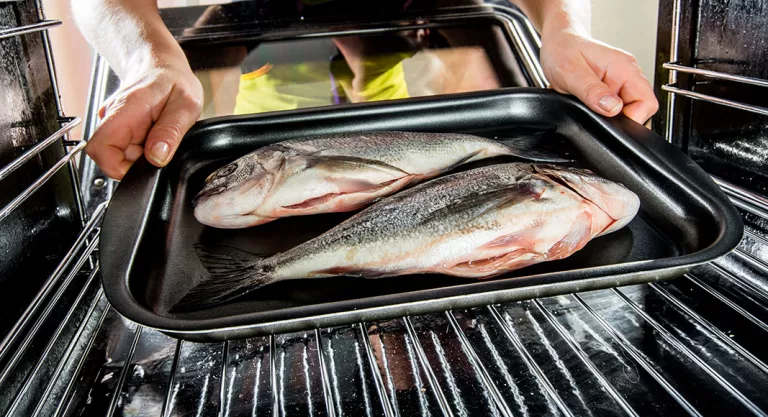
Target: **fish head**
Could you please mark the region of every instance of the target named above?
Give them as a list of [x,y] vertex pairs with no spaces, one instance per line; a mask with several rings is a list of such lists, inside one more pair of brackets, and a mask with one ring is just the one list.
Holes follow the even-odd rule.
[[253,226],[270,220],[258,214],[258,208],[263,204],[274,184],[285,161],[285,153],[279,149],[264,148],[243,157],[215,171],[207,177],[202,189],[193,200],[194,214],[198,221],[207,225],[220,228],[239,228]]
[[566,167],[546,167],[537,170],[563,185],[594,205],[608,216],[595,225],[598,232],[596,236],[604,235],[619,230],[630,222],[638,212],[640,204],[638,196],[622,184],[605,179],[586,169]]

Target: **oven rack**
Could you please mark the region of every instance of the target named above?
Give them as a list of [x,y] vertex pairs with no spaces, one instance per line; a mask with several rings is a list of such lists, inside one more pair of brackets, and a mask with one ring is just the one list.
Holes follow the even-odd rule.
[[[671,83],[661,86],[662,90],[666,91],[671,94],[675,94],[695,99],[751,112],[763,115],[768,115],[768,108],[744,103],[732,100],[725,99],[706,94],[684,89],[678,87],[677,83]],[[768,87],[768,81],[750,77],[740,76],[714,71],[685,66],[674,62],[663,63],[663,68],[675,72],[679,72],[735,82],[760,87]]]
[[[63,292],[78,293],[65,315],[46,318],[59,323],[44,348],[30,343],[44,355],[27,350],[20,356],[30,361],[28,374],[5,415],[137,415],[173,416],[178,415],[499,415],[686,415],[704,415],[727,410],[734,415],[767,415],[768,402],[762,394],[768,380],[768,355],[760,345],[768,329],[768,292],[765,280],[768,245],[768,223],[750,221],[746,211],[747,233],[736,251],[677,280],[522,301],[498,305],[333,328],[216,343],[182,342],[124,319],[108,305],[98,285],[98,267],[91,268],[84,261],[96,246],[92,243],[77,258],[83,268],[78,274],[82,287],[72,283]],[[755,270],[761,272],[763,280],[749,281]]]
[[[64,155],[20,194],[0,209],[0,222],[9,215],[34,193],[40,189],[46,182],[65,166],[72,167],[74,160],[84,148],[87,143],[84,141],[74,141]],[[25,163],[36,156],[42,151],[65,136],[70,131],[80,123],[80,119],[76,117],[69,119],[61,119],[62,124],[62,128],[49,137],[45,139],[11,162],[0,171],[0,180],[4,179]],[[82,207],[82,199],[78,196],[80,207]]]
[[61,25],[63,23],[59,20],[44,20],[33,24],[20,26],[11,28],[0,29],[0,40],[11,37],[42,31]]
[[768,115],[768,108],[726,99],[681,88],[678,84],[678,73],[682,73],[729,81],[742,84],[760,87],[768,87],[768,81],[756,78],[729,74],[717,71],[702,69],[684,65],[679,61],[680,35],[682,15],[682,0],[672,0],[672,20],[670,28],[671,42],[669,49],[669,61],[662,64],[662,68],[669,71],[668,82],[659,88],[668,93],[666,112],[666,139],[671,142],[674,128],[674,108],[676,95],[738,109],[762,115]]
[[66,152],[64,156],[3,208],[0,211],[0,228],[3,220],[30,196],[37,191],[52,177],[59,171],[66,166],[73,185],[81,223],[85,224],[85,214],[83,200],[79,185],[79,178],[76,158],[86,145],[85,141],[69,141],[69,132],[81,122],[80,117],[66,117],[62,109],[60,98],[60,92],[56,75],[50,39],[48,30],[60,26],[63,21],[57,20],[45,19],[41,0],[33,0],[32,4],[39,18],[38,22],[20,26],[0,29],[0,40],[8,38],[36,33],[40,33],[42,41],[45,58],[58,116],[59,129],[48,137],[40,141],[36,145],[14,160],[0,170],[0,181],[48,147],[60,140]]

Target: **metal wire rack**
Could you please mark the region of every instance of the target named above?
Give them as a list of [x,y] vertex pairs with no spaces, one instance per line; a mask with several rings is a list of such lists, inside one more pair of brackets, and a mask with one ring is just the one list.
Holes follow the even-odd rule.
[[[196,343],[176,340],[125,320],[108,306],[94,280],[94,271],[82,279],[86,283],[26,379],[7,413],[11,415],[366,415],[703,415],[712,414],[765,415],[768,404],[762,393],[768,381],[768,367],[760,336],[768,330],[766,294],[750,289],[762,283],[747,281],[749,266],[739,255],[730,255],[716,263],[700,267],[680,280],[488,306],[483,308],[333,328],[218,343]],[[765,263],[765,256],[743,245],[739,249],[743,257]],[[749,236],[766,239],[765,224],[748,224]],[[83,310],[79,323],[70,318]],[[60,352],[57,360],[51,359],[53,352]]]
[[768,115],[768,108],[726,99],[678,87],[678,73],[683,73],[759,87],[768,87],[768,81],[756,78],[730,74],[683,65],[679,61],[679,47],[682,5],[682,0],[673,0],[672,17],[670,55],[670,62],[663,63],[662,68],[669,70],[669,80],[667,84],[661,86],[662,90],[670,93],[667,109],[667,140],[671,142],[672,129],[674,122],[673,117],[674,113],[673,108],[675,104],[674,96],[678,95],[698,100],[704,101],[763,115]]

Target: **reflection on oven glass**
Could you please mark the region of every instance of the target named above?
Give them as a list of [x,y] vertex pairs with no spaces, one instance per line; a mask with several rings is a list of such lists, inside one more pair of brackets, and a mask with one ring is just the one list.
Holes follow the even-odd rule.
[[503,86],[484,46],[468,44],[464,30],[417,29],[377,35],[333,37],[267,42],[251,45],[229,46],[216,51],[226,56],[215,60],[191,59],[194,70],[206,89],[203,117],[257,113],[350,103],[358,103],[494,89]]

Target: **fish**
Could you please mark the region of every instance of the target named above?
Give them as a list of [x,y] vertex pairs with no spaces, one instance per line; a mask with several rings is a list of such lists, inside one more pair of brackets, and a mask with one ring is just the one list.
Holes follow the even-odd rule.
[[345,276],[371,278],[430,273],[483,279],[541,262],[562,259],[581,249],[593,238],[615,232],[631,221],[639,210],[640,202],[636,194],[621,184],[603,178],[586,169],[542,164],[508,163],[486,166],[440,177],[395,194],[364,209],[321,235],[273,256],[263,257],[237,249],[196,245],[197,255],[210,275],[194,287],[174,306],[174,310],[206,307],[218,304],[277,281]]
[[502,142],[468,134],[387,131],[366,133],[347,133],[306,139],[288,140],[260,148],[218,169],[208,176],[203,187],[193,200],[195,218],[204,225],[219,228],[242,228],[255,226],[285,217],[357,210],[381,198],[449,171],[463,164],[497,156],[516,156],[534,161],[560,162],[569,160],[546,152],[537,151],[529,143],[538,143],[522,137],[510,139]]

